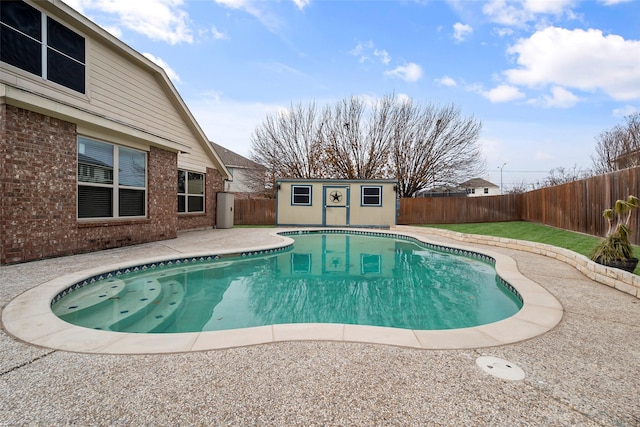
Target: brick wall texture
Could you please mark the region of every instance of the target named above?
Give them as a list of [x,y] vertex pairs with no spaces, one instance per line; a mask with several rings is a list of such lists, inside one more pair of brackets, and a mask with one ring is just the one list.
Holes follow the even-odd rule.
[[[203,228],[209,228],[215,226],[216,216],[216,193],[224,190],[224,180],[220,173],[215,169],[207,168],[205,178],[205,212],[201,214],[179,214],[178,219],[179,223],[178,226],[179,230],[185,230]],[[177,202],[177,193],[176,195],[176,204]]]
[[77,136],[75,124],[0,103],[0,264],[13,263],[117,247],[165,239],[175,238],[179,229],[210,227],[215,224],[215,209],[216,191],[222,191],[223,180],[216,169],[207,170],[206,215],[190,218],[179,218],[177,214],[177,154],[153,147],[148,153],[148,187],[147,218],[130,220],[106,220],[86,222],[77,220]]

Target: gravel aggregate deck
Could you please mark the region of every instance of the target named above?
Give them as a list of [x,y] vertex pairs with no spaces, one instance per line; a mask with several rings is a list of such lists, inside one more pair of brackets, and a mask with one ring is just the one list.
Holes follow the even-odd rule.
[[[572,267],[554,259],[515,250],[491,247],[491,251],[505,253],[516,260],[521,273],[550,291],[563,305],[564,317],[557,327],[545,334],[523,342],[496,347],[461,350],[421,350],[382,345],[339,342],[286,342],[220,350],[160,355],[100,355],[75,353],[41,348],[15,340],[3,331],[0,335],[0,425],[379,425],[640,426],[640,299],[592,281]],[[181,233],[178,239],[73,256],[0,267],[0,305],[3,309],[16,295],[62,274],[132,259],[177,254],[197,247],[249,249],[253,246],[273,243],[272,229],[230,229]],[[520,381],[507,381],[488,375],[474,363],[481,354],[508,360],[523,369],[527,377]],[[434,235],[433,239],[446,244],[449,239]],[[468,245],[481,252],[482,245]]]

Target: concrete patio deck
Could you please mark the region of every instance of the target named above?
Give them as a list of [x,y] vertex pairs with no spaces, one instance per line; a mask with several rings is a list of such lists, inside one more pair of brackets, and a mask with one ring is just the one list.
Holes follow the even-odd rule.
[[[555,259],[516,250],[465,244],[478,252],[497,252],[515,259],[520,272],[552,293],[564,307],[564,317],[553,330],[530,339],[502,346],[453,350],[429,350],[374,344],[316,341],[280,342],[220,350],[167,354],[123,355],[84,354],[38,347],[17,340],[2,331],[0,338],[0,425],[258,425],[594,425],[640,425],[640,299],[588,279],[574,268]],[[12,299],[26,291],[59,276],[96,267],[155,256],[179,256],[196,248],[246,250],[274,243],[271,229],[235,229],[185,232],[177,239],[100,252],[0,267],[0,304],[3,310]],[[518,365],[527,375],[522,381],[505,381],[486,374],[474,362],[481,355],[496,356]],[[428,235],[429,239],[444,244],[460,244],[440,235]]]

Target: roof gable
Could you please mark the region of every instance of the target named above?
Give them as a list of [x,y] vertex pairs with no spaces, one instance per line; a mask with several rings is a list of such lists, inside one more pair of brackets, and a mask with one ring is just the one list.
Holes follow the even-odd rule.
[[499,188],[499,186],[481,178],[474,178],[460,184],[459,187],[466,188],[478,188],[482,187],[483,188],[487,187],[492,188]]

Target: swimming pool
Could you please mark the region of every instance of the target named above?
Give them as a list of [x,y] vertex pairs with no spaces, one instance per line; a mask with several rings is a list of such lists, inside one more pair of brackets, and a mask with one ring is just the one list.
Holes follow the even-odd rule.
[[496,274],[493,259],[478,253],[428,245],[412,238],[372,232],[307,231],[290,234],[295,243],[278,251],[233,257],[196,260],[183,259],[151,266],[139,266],[83,281],[58,294],[52,305],[53,312],[67,322],[92,329],[138,333],[177,333],[226,330],[280,324],[319,323],[364,325],[424,330],[437,330],[473,327],[498,321],[514,315],[523,305],[517,291]]

